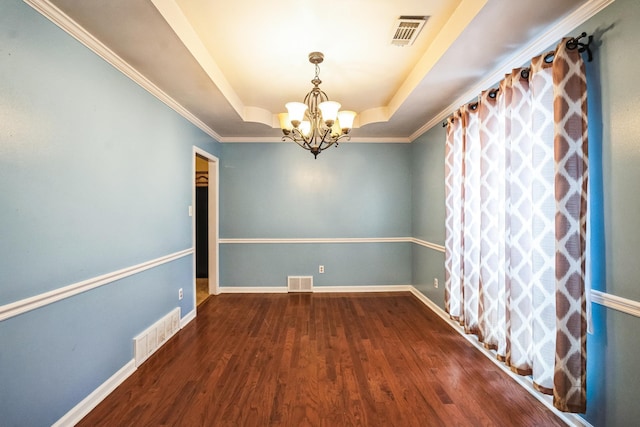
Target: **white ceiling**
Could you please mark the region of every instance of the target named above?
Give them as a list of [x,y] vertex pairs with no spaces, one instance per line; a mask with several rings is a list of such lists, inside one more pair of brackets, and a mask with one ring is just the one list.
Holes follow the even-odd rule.
[[[125,0],[93,1],[71,0],[25,0],[37,7],[59,8],[62,13],[135,70],[162,93],[162,98],[208,133],[222,142],[243,141],[279,141],[281,134],[275,117],[288,101],[300,101],[311,88],[314,66],[307,61],[311,51],[323,51],[326,60],[320,65],[321,88],[344,108],[358,112],[357,127],[352,133],[353,141],[411,141],[450,112],[459,103],[466,102],[477,93],[468,91],[483,84],[494,84],[503,72],[526,61],[517,54],[533,42],[535,49],[544,50],[573,27],[565,28],[580,18],[589,5],[603,0],[283,0]],[[430,17],[415,43],[409,47],[392,46],[390,42],[395,21],[403,15]]]

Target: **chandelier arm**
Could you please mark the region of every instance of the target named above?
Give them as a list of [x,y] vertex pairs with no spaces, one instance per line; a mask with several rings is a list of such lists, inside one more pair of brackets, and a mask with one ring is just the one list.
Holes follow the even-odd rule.
[[305,145],[309,146],[310,144],[311,139],[312,135],[309,135],[309,137],[305,137],[305,136],[300,129],[296,129],[298,135],[299,141],[300,139],[303,143]]
[[311,146],[310,142],[312,141],[313,134],[309,136],[309,138],[305,137],[305,135],[297,128],[293,128],[290,134],[283,136],[283,140],[288,139],[296,143],[303,148],[308,149],[306,150],[311,150]]
[[333,142],[332,145],[334,145],[339,146],[339,141],[348,137],[348,134],[342,134],[338,136],[337,136]]
[[[326,148],[329,148],[335,142],[331,134],[331,128],[323,128],[323,134],[322,141],[326,144],[327,144]],[[326,138],[329,137],[329,139]]]
[[282,141],[284,142],[287,140],[289,140],[295,143],[306,150],[310,150],[310,148],[303,144],[301,141],[291,137],[290,135],[286,135],[282,137]]
[[338,142],[339,141],[342,139],[350,139],[350,135],[347,133],[346,133],[339,135],[336,139],[336,146]]

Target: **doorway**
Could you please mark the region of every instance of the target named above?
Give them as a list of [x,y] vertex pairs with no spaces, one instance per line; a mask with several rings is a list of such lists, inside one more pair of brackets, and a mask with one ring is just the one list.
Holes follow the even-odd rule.
[[216,157],[194,146],[193,161],[194,180],[192,196],[194,210],[192,221],[194,256],[194,303],[196,307],[210,296],[219,294],[218,231],[219,162]]

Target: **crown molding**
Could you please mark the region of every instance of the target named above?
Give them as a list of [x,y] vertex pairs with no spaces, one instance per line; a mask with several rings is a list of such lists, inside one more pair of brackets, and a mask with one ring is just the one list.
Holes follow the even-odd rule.
[[528,47],[505,60],[488,75],[468,90],[433,118],[426,123],[409,137],[410,141],[414,141],[433,127],[442,123],[448,116],[462,105],[477,97],[482,91],[493,86],[514,68],[520,66],[557,42],[580,25],[614,2],[614,0],[590,0],[563,19],[528,45]]
[[330,244],[353,243],[409,243],[413,242],[413,239],[409,237],[375,237],[371,238],[219,238],[219,244]]
[[[290,142],[284,141],[279,137],[223,137],[217,140],[222,143],[284,143],[286,144]],[[341,141],[340,144],[358,143],[383,143],[387,144],[392,143],[405,144],[409,144],[413,141],[406,137],[375,138],[358,137],[352,138],[348,141]]]
[[[440,124],[454,111],[461,105],[478,96],[481,91],[494,85],[510,70],[528,61],[533,57],[556,42],[568,33],[612,3],[615,0],[592,0],[587,2],[575,11],[567,16],[538,38],[525,49],[504,61],[482,80],[475,85],[408,137],[374,138],[352,138],[350,142],[357,143],[411,143],[433,127]],[[249,138],[241,137],[235,137],[223,138],[214,130],[193,114],[186,108],[158,87],[106,46],[93,36],[85,29],[48,0],[23,0],[33,8],[95,53],[197,127],[217,141],[229,143],[254,142],[281,142],[280,138],[274,137]]]
[[72,19],[56,6],[47,0],[25,0],[23,1],[92,51],[143,88],[214,139],[219,141],[222,138],[217,133],[178,102],[148,79],[91,34],[87,30]]

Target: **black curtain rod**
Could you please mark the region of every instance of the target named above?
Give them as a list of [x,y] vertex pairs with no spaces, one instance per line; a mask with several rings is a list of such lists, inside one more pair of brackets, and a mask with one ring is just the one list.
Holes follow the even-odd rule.
[[[569,50],[573,50],[578,49],[579,53],[587,52],[587,61],[592,63],[593,55],[590,46],[593,40],[593,35],[589,35],[588,36],[586,32],[582,32],[579,36],[573,37],[566,42],[566,46]],[[529,77],[530,70],[528,68],[521,71],[521,76],[525,79]],[[553,53],[549,53],[545,58],[545,62],[549,62],[553,60]],[[499,89],[493,89],[490,93],[489,97],[495,98]],[[442,127],[446,127],[448,120],[442,123]],[[586,42],[580,41],[586,37]]]
[[[590,48],[590,44],[592,43],[593,39],[593,35],[588,35],[588,38],[586,32],[582,32],[579,36],[569,39],[566,43],[566,47],[571,50],[578,49],[579,53],[587,52],[587,58],[588,62],[592,62],[593,58],[592,52]],[[587,37],[586,43],[579,41],[584,38]]]

